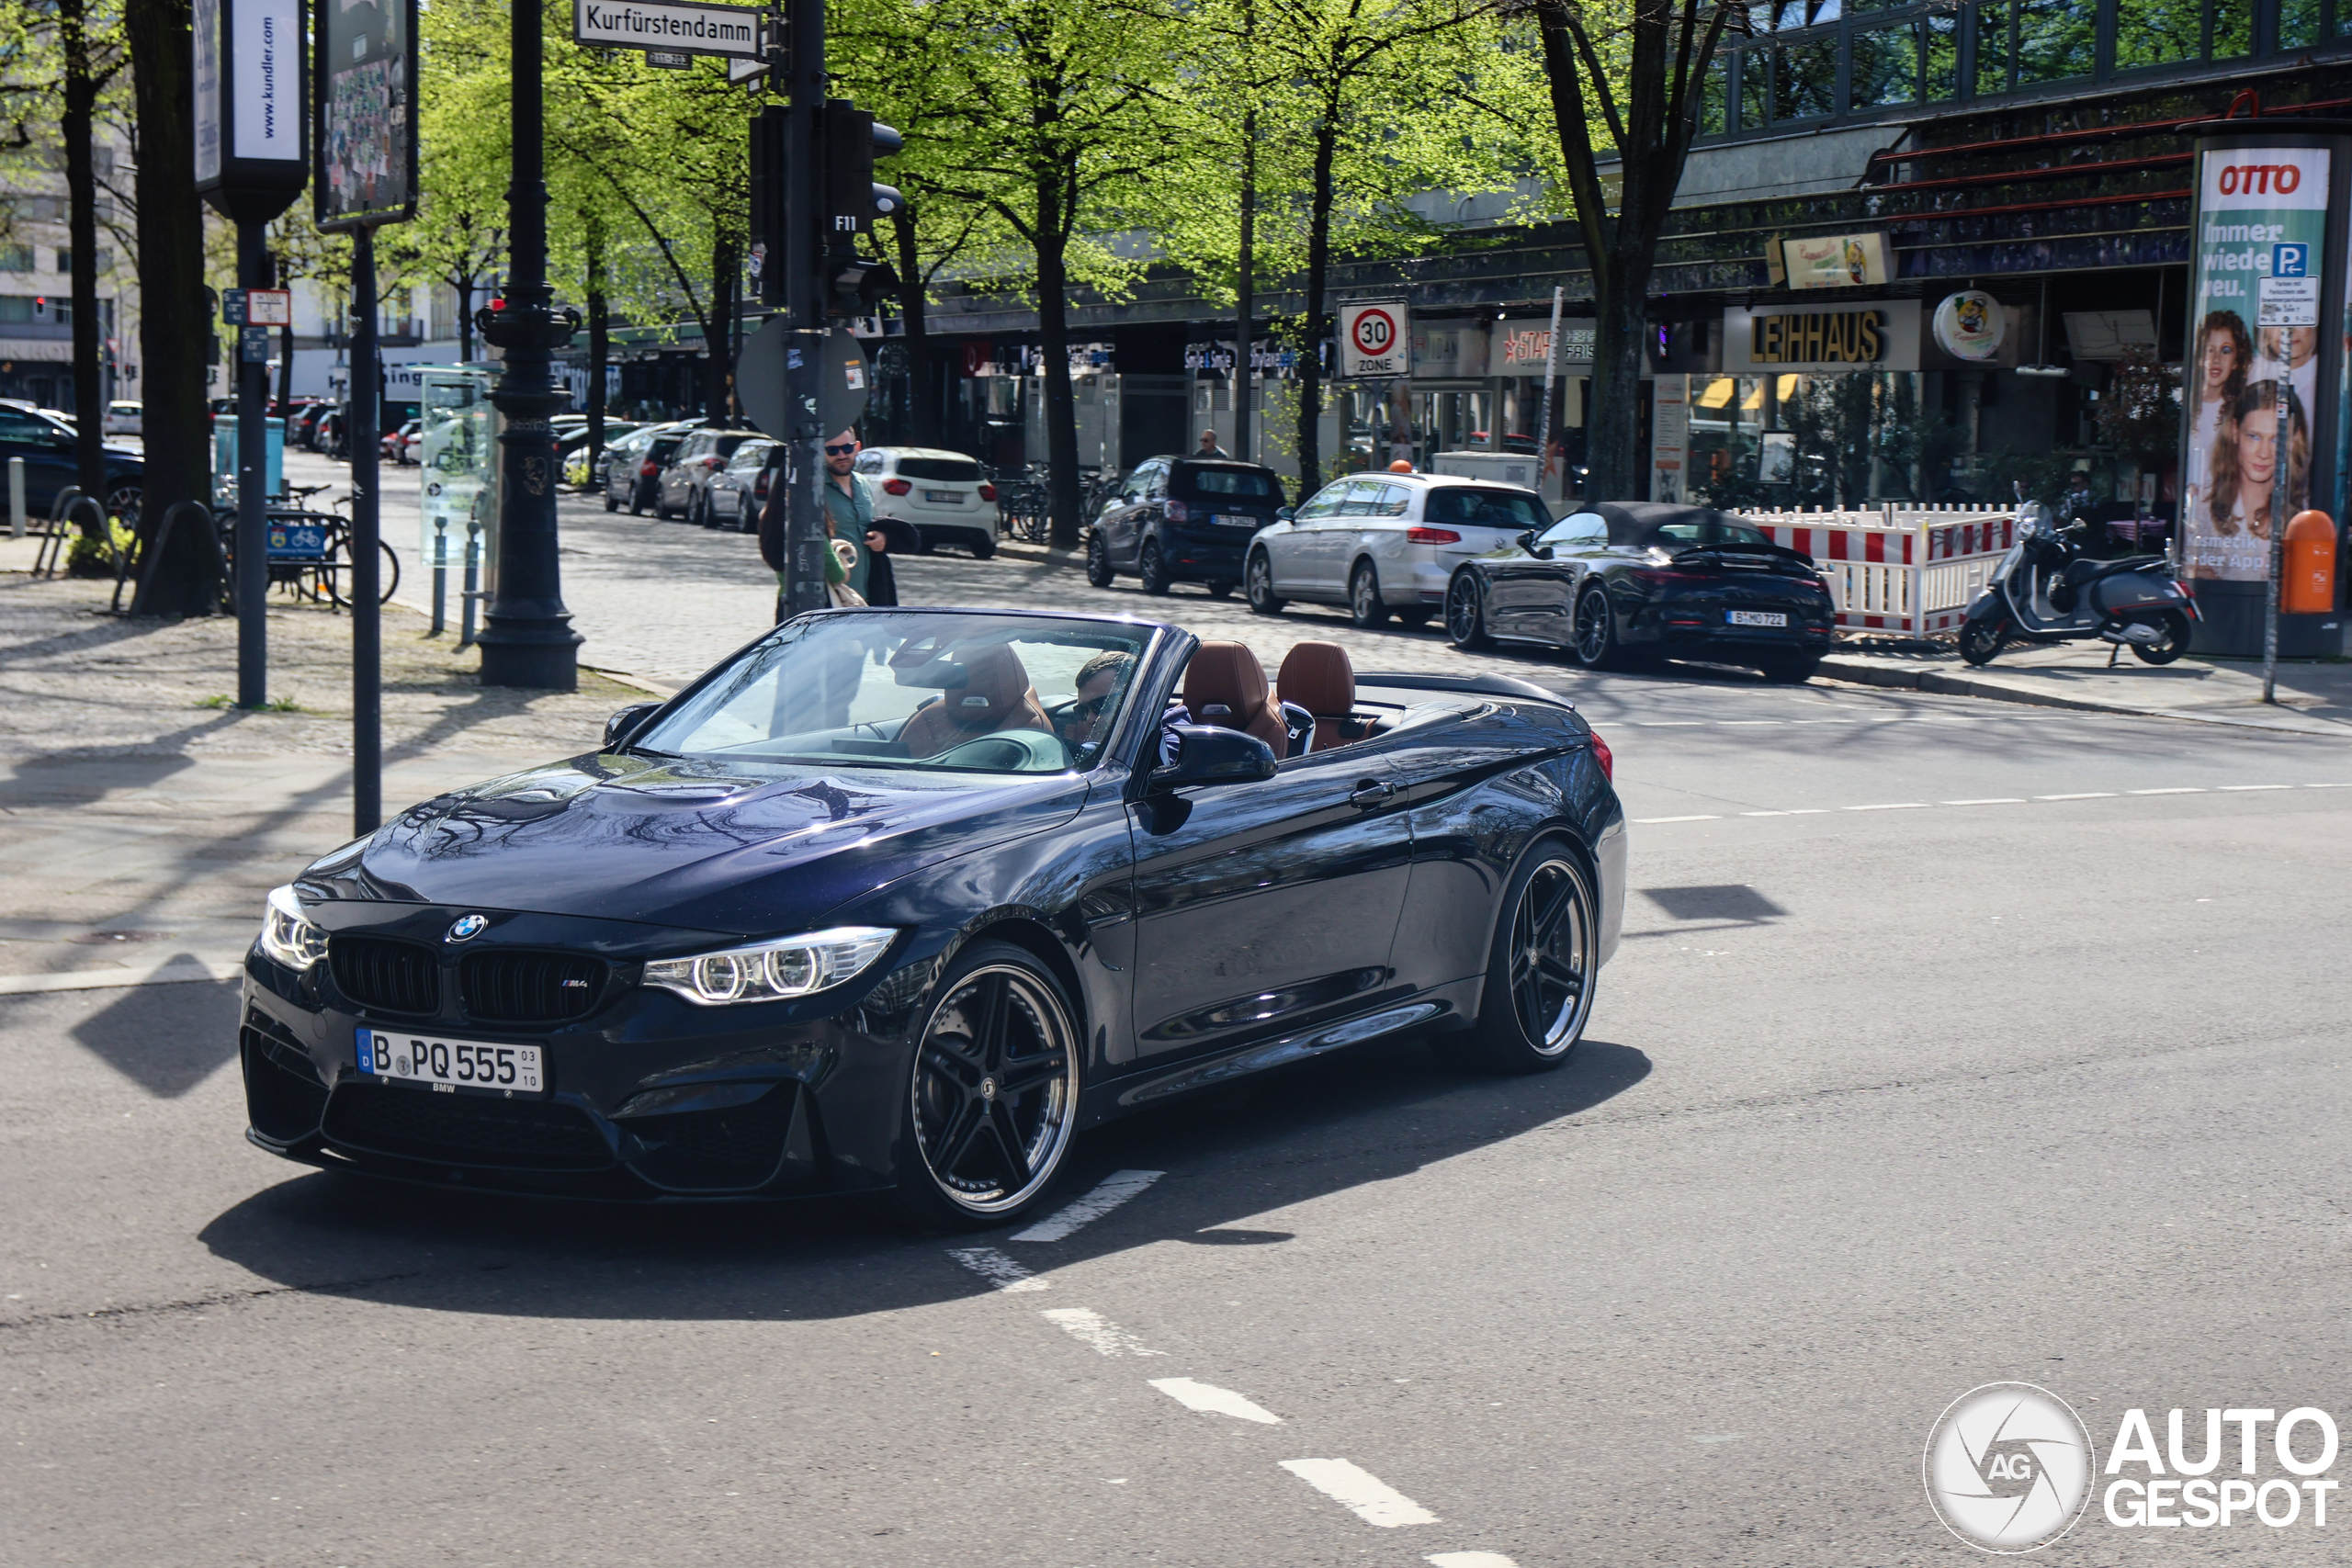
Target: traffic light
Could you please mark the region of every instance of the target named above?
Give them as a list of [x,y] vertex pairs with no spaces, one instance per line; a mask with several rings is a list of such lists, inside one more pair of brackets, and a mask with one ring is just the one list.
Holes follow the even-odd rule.
[[827,99],[824,106],[822,138],[824,152],[824,229],[828,242],[845,242],[856,234],[871,232],[875,218],[890,216],[903,207],[904,199],[895,188],[874,182],[874,160],[901,151],[903,137],[847,99]]

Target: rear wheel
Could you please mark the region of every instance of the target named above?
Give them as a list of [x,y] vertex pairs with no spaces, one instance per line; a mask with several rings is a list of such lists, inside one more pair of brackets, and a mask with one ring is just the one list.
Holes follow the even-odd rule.
[[1624,653],[1615,627],[1613,612],[1604,589],[1596,582],[1579,594],[1576,606],[1573,627],[1573,651],[1580,662],[1594,670],[1619,669],[1624,662]]
[[891,1197],[900,1216],[929,1228],[977,1229],[1010,1224],[1036,1205],[1060,1170],[1077,1123],[1080,1033],[1059,983],[1029,952],[1006,942],[981,941],[962,954],[936,990],[938,999],[922,1031],[900,1114],[899,1185]]
[[1500,1072],[1531,1073],[1554,1069],[1572,1053],[1589,1019],[1599,963],[1598,900],[1583,863],[1556,834],[1541,837],[1527,849],[1505,890],[1472,1046],[1481,1062]]
[[604,507],[608,513],[616,513],[618,509],[618,503],[607,489],[604,496]]
[[1252,552],[1245,567],[1245,587],[1248,603],[1253,611],[1263,615],[1280,615],[1284,608],[1286,602],[1275,594],[1272,580],[1270,557],[1263,548]]
[[1358,562],[1350,581],[1350,608],[1353,624],[1359,628],[1373,629],[1384,626],[1389,618],[1389,612],[1380,595],[1375,573],[1370,562]]
[[1445,609],[1445,628],[1452,645],[1462,651],[1479,651],[1491,646],[1491,638],[1484,620],[1483,597],[1477,579],[1469,571],[1456,573],[1449,585]]
[[1145,592],[1155,596],[1165,595],[1170,592],[1172,582],[1166,565],[1159,542],[1156,537],[1144,542],[1139,561],[1139,573]]
[[2001,617],[1994,616],[1969,622],[1962,626],[1958,638],[1959,650],[1966,662],[1973,666],[1981,667],[1990,663],[1997,655],[2006,640],[2007,624]]
[[[996,552],[996,540],[991,536],[981,535],[968,536],[973,558],[977,560],[985,561],[990,559]],[[927,547],[925,553],[930,553]]]
[[2164,638],[2154,644],[2132,644],[2132,651],[2139,660],[2153,666],[2168,664],[2180,657],[2188,648],[2191,634],[2190,623],[2181,612],[2166,611],[2162,614],[2159,624]]
[[1109,559],[1106,542],[1100,533],[1090,535],[1086,556],[1086,574],[1089,584],[1098,589],[1108,589],[1114,583],[1115,573]]

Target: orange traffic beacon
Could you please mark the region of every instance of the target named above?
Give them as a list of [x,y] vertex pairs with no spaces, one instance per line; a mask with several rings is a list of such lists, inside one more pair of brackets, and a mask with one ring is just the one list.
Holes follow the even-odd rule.
[[2329,614],[2335,609],[2335,578],[2336,548],[2336,528],[2325,513],[2308,509],[2294,515],[2284,535],[2285,555],[2281,583],[2280,609],[2287,614]]

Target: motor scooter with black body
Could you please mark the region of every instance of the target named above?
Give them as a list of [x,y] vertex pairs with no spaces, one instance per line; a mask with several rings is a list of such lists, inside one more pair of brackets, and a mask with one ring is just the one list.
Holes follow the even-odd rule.
[[1960,652],[1970,665],[1986,665],[2011,641],[2045,645],[2097,637],[2152,665],[2168,664],[2187,650],[2193,621],[2202,619],[2191,593],[2164,557],[2149,555],[2109,560],[2090,556],[2081,547],[2086,524],[2061,530],[2039,503],[2019,509],[2015,540],[1966,614],[1959,637]]

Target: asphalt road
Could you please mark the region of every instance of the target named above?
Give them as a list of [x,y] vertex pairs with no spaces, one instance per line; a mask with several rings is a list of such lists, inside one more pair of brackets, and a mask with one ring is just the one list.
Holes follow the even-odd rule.
[[[842,1205],[645,1213],[379,1189],[279,1164],[242,1143],[232,988],[183,985],[0,998],[0,1562],[49,1564],[1378,1564],[1551,1568],[1594,1563],[1857,1564],[1977,1561],[1928,1510],[1920,1449],[1947,1403],[1993,1380],[2041,1383],[2080,1411],[2104,1463],[2123,1411],[2207,1408],[2318,1406],[2352,1420],[2345,1290],[2352,1234],[2340,949],[2352,863],[2352,752],[2335,742],[1848,689],[1770,690],[1731,674],[1592,677],[1537,660],[1611,739],[1634,829],[1627,931],[1578,1055],[1558,1074],[1499,1082],[1405,1042],[1382,1043],[1102,1129],[1082,1140],[1064,1193],[1074,1201],[1118,1172],[1163,1173],[1059,1240],[909,1238]],[[2050,1562],[2144,1564],[2202,1551],[2264,1564],[2340,1562],[2329,1528],[2120,1530],[2093,1506]],[[638,524],[637,594],[707,602],[707,624],[633,629],[583,568],[572,603],[591,637],[684,662],[695,637],[735,637],[737,583],[686,570]],[[1037,602],[1102,603],[1069,572],[913,562]],[[1337,617],[1307,614],[1261,635],[1362,640]],[[1235,611],[1182,594],[1157,605],[1207,629]],[[1375,636],[1396,661],[1457,657],[1401,632]],[[741,545],[665,525],[682,552]],[[587,524],[572,548],[626,545]]]

